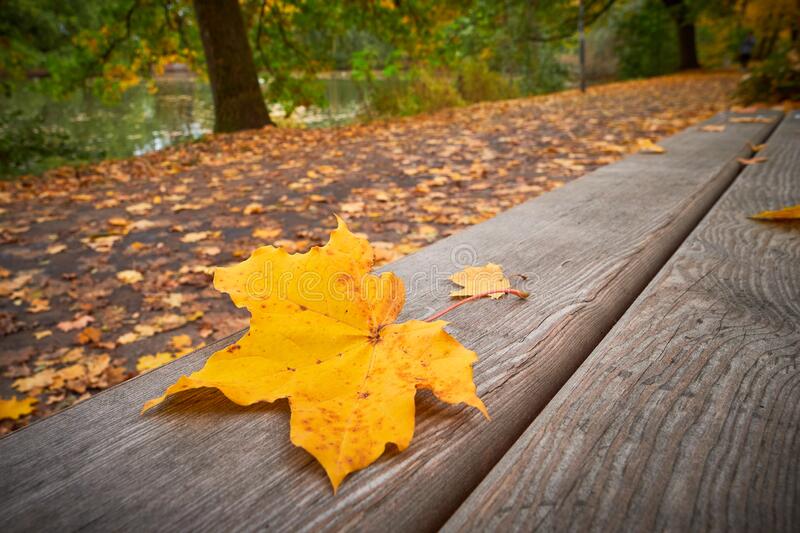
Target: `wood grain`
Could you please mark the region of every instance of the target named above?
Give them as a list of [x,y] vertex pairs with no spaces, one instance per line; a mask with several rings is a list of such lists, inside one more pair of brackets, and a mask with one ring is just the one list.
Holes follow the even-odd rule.
[[800,112],[785,119],[760,153],[768,162],[748,167],[593,353],[446,525],[444,531],[600,530],[605,531],[800,531],[800,248],[800,223],[758,222],[745,218],[760,211],[800,203]]
[[450,315],[452,334],[482,357],[474,370],[479,392],[493,417],[488,423],[474,410],[440,404],[427,393],[417,395],[417,432],[410,448],[401,454],[387,453],[378,463],[346,479],[335,498],[321,467],[305,452],[289,444],[286,402],[241,409],[210,390],[187,393],[143,417],[138,413],[143,401],[158,395],[180,375],[200,368],[212,349],[206,349],[109,390],[84,403],[0,440],[0,529],[7,531],[35,529],[232,529],[307,530],[342,528],[405,530],[430,530],[442,525],[494,465],[598,343],[729,184],[739,169],[736,158],[749,155],[748,142],[761,143],[774,126],[762,124],[736,124],[715,135],[693,129],[662,142],[668,153],[658,156],[636,155],[453,236],[390,265],[406,282],[408,301],[401,319],[424,317],[448,304],[448,275],[470,264],[501,263],[507,272],[527,275],[523,288],[534,294],[527,302],[508,298],[464,306]]

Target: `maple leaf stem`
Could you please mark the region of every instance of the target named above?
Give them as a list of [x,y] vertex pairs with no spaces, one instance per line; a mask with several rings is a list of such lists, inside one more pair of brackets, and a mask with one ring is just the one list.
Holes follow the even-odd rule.
[[509,289],[502,289],[490,291],[468,297],[453,304],[443,310],[436,313],[424,319],[425,322],[431,322],[441,317],[451,311],[469,302],[494,294],[512,294],[524,299],[528,297],[529,293],[515,289]]

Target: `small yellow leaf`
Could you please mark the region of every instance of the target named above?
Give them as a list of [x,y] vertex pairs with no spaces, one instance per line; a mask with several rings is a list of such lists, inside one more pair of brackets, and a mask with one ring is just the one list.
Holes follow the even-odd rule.
[[48,254],[53,255],[60,253],[67,249],[67,246],[63,244],[54,244],[49,246],[48,245],[47,252]]
[[641,139],[637,139],[637,145],[639,152],[649,154],[660,154],[665,153],[666,150],[662,147],[652,142],[650,139],[643,138]]
[[147,371],[160,367],[176,359],[171,352],[160,352],[153,355],[145,355],[138,358],[136,366],[136,370],[141,373]]
[[130,223],[128,220],[122,217],[113,217],[107,220],[109,225],[117,227],[125,227],[129,225]]
[[[509,280],[504,275],[500,265],[490,263],[481,267],[468,267],[461,271],[451,275],[449,279],[464,288],[450,292],[450,297],[466,297],[480,294],[491,291],[506,289],[510,288]],[[491,298],[496,299],[502,297],[502,293],[489,295]]]
[[290,440],[310,452],[324,467],[335,490],[347,474],[368,466],[384,453],[387,443],[394,443],[401,451],[409,445],[414,431],[415,394],[418,389],[430,389],[440,399],[451,404],[464,403],[487,413],[472,380],[472,365],[478,357],[444,331],[445,321],[394,323],[406,300],[402,281],[392,273],[371,274],[375,254],[366,239],[352,234],[341,219],[328,244],[303,254],[292,254],[269,245],[258,249],[243,263],[215,269],[214,287],[229,294],[237,307],[245,307],[251,312],[250,331],[236,343],[212,355],[200,371],[180,378],[160,397],[144,403],[144,412],[171,395],[199,387],[214,387],[239,406],[288,398],[291,409]]
[[134,204],[126,207],[126,211],[134,215],[144,215],[152,209],[152,204],[145,202]]
[[701,131],[708,132],[723,132],[725,129],[725,125],[705,125],[700,128]]
[[133,270],[124,270],[116,273],[116,278],[123,283],[128,284],[135,284],[143,279],[143,275],[139,271]]
[[776,210],[768,211],[764,211],[748,217],[752,219],[763,220],[773,220],[778,221],[795,220],[800,219],[800,205],[795,205]]
[[730,118],[730,122],[735,123],[769,123],[774,122],[772,118],[761,116],[749,116],[747,117],[734,117]]
[[281,228],[256,228],[252,233],[253,237],[263,240],[270,241],[280,236],[282,232]]
[[171,347],[176,350],[181,350],[188,347],[192,345],[192,340],[190,336],[186,334],[178,335],[172,337],[170,341]]
[[34,411],[34,404],[36,404],[38,400],[32,397],[25,398],[21,400],[14,396],[9,399],[0,398],[0,420],[8,419],[15,420],[23,416],[30,414]]
[[207,239],[209,236],[210,232],[206,231],[202,231],[198,232],[191,232],[186,234],[181,238],[181,242],[188,243],[193,243],[201,241]]
[[754,144],[750,142],[748,142],[748,144],[750,148],[753,152],[758,152],[765,148],[767,145],[766,143],[758,144]]

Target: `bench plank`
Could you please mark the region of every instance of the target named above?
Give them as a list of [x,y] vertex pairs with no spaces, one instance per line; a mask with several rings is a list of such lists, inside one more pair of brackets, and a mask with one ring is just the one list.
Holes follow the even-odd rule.
[[750,154],[747,142],[761,143],[775,125],[736,123],[721,133],[703,133],[694,128],[665,141],[666,155],[636,155],[424,249],[390,266],[406,283],[408,301],[401,319],[420,318],[448,304],[448,275],[469,264],[501,263],[507,272],[528,275],[525,287],[535,296],[528,300],[481,301],[449,314],[452,334],[482,357],[474,370],[479,391],[494,419],[488,423],[475,410],[441,404],[426,392],[417,396],[417,432],[410,448],[399,455],[389,454],[373,466],[348,478],[334,497],[322,468],[304,451],[290,445],[287,402],[241,408],[208,389],[175,398],[147,416],[138,416],[142,402],[158,395],[180,375],[199,369],[216,345],[97,395],[85,402],[0,440],[1,499],[0,526],[5,531],[32,529],[219,529],[227,527],[297,530],[336,527],[430,529],[440,526],[485,476],[618,319],[734,178],[740,167],[734,158]]
[[447,531],[522,530],[556,530],[653,531],[722,530],[797,531],[800,526],[800,236],[800,222],[779,224],[750,221],[745,216],[800,202],[800,112],[784,120],[761,153],[768,162],[748,167],[609,334],[443,529]]

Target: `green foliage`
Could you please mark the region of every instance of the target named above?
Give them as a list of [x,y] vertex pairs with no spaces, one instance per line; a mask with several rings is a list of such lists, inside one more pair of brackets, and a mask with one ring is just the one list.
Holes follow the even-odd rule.
[[789,49],[784,47],[771,55],[741,80],[736,91],[736,98],[743,103],[748,104],[756,102],[778,102],[786,100],[800,101],[800,52],[796,49]]
[[660,0],[638,0],[627,4],[617,11],[611,21],[617,36],[615,49],[619,64],[619,75],[624,78],[632,78],[659,75],[674,71],[678,65],[678,55],[676,29],[675,24],[669,13]]
[[456,71],[456,88],[463,99],[468,102],[492,101],[513,98],[519,95],[519,91],[513,83],[498,73],[491,71],[485,62],[470,58],[460,63]]
[[375,80],[371,81],[368,99],[369,107],[368,111],[371,115],[386,116],[411,115],[439,110],[444,108],[462,106],[465,102],[456,89],[452,79],[448,73],[427,68],[415,68],[405,73],[381,81]]
[[0,114],[0,178],[6,178],[16,175],[28,173],[35,173],[54,166],[84,162],[102,155],[88,151],[69,136],[64,129],[56,127],[47,128],[42,126],[43,118],[42,113],[27,114],[21,110],[4,110]]

